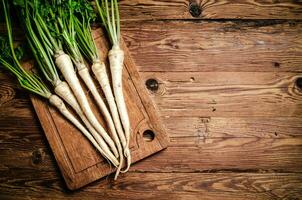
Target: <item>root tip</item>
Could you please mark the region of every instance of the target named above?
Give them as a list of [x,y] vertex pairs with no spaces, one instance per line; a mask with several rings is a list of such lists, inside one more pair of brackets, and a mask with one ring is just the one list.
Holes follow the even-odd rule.
[[127,158],[127,166],[125,170],[121,171],[121,173],[125,173],[128,172],[131,165],[131,157],[129,153],[129,156]]

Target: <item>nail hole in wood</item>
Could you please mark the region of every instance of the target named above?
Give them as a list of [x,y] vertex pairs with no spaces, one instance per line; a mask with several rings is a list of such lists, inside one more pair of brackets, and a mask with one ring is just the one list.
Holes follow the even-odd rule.
[[189,11],[192,16],[195,17],[199,17],[201,14],[201,9],[199,5],[195,2],[191,2],[193,3],[190,3],[189,7]]
[[274,62],[274,66],[275,68],[279,68],[280,67],[280,63],[276,62]]
[[149,89],[151,91],[155,92],[159,89],[159,85],[157,80],[155,79],[148,79],[145,84],[146,84],[147,89]]
[[150,142],[154,140],[155,136],[154,132],[151,130],[145,130],[143,134],[143,137],[146,142]]
[[298,77],[300,78],[297,78],[296,83],[297,87],[301,90],[302,90],[302,77]]

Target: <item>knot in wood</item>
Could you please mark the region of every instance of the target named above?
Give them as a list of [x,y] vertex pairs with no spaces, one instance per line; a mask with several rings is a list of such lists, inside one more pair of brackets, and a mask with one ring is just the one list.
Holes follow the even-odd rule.
[[40,149],[33,151],[32,154],[32,163],[36,165],[41,163],[43,158],[43,157],[42,153]]
[[199,5],[195,2],[191,3],[190,2],[189,9],[190,14],[194,17],[199,17],[201,14],[201,9]]
[[302,90],[302,77],[298,77],[300,78],[297,78],[296,83],[297,87],[301,90]]
[[145,84],[146,84],[147,89],[151,90],[151,91],[155,92],[159,89],[159,85],[157,80],[155,79],[148,79]]

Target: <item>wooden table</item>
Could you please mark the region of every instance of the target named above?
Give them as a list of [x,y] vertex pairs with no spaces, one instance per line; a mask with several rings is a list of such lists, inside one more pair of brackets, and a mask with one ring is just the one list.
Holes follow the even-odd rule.
[[75,192],[67,190],[33,109],[27,94],[18,88],[7,73],[1,70],[0,79],[0,199],[116,199],[231,199],[302,199],[302,43],[302,2],[289,0],[196,1],[180,0],[125,0],[121,2],[122,28],[124,38],[154,100],[157,104],[170,137],[170,145],[168,149],[133,166],[128,174],[122,175],[114,182],[111,177],[96,182]]

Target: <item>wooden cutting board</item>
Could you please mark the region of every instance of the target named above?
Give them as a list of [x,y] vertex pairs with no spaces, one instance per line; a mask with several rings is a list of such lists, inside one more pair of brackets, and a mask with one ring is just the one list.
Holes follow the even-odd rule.
[[[46,101],[32,95],[31,99],[34,107],[59,167],[69,189],[74,190],[105,176],[115,171],[115,169],[107,163],[82,134],[66,120],[61,115],[57,110],[50,106]],[[135,65],[126,46],[122,42],[122,47],[125,52],[125,58],[123,74],[123,83],[124,93],[129,114],[132,132],[130,146],[132,157],[132,161],[136,162],[149,156],[167,147],[168,139],[153,102],[141,80]],[[102,51],[104,58],[107,57],[108,47],[107,41],[101,29],[95,29],[93,34],[99,48]],[[104,126],[106,126],[97,107],[94,106],[93,99],[85,87],[86,92],[94,112]]]

